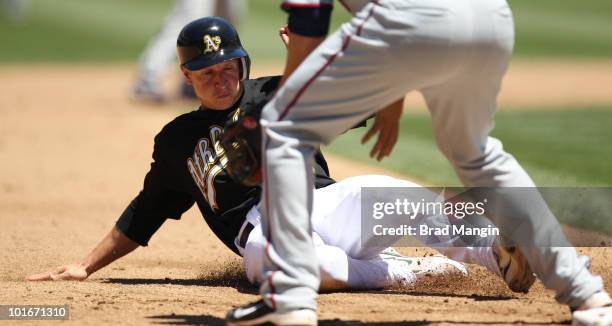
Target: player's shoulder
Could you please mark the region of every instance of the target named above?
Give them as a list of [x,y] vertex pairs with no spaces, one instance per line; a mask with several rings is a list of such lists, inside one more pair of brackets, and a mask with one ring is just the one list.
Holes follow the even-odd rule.
[[178,137],[184,133],[182,131],[186,129],[196,121],[199,120],[198,117],[199,109],[198,109],[182,114],[176,117],[171,121],[167,123],[155,137],[155,143],[162,143],[175,140]]
[[258,98],[269,100],[274,94],[280,82],[281,76],[267,76],[258,78],[246,80],[243,83],[245,90],[245,94],[243,102],[248,101],[252,99],[260,99]]

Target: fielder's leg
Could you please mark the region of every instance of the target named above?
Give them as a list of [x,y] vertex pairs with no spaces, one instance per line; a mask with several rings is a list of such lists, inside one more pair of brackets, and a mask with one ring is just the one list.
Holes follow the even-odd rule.
[[[502,2],[491,3],[487,1],[478,1],[482,6],[474,7],[479,24],[474,30],[474,37],[489,45],[474,45],[470,56],[464,59],[464,70],[446,83],[425,88],[423,92],[432,116],[434,134],[439,148],[452,164],[458,176],[467,187],[492,187],[486,194],[497,198],[497,209],[487,209],[487,215],[500,229],[502,233],[513,240],[524,253],[529,263],[524,268],[531,267],[547,288],[557,290],[557,301],[577,308],[589,297],[603,288],[601,277],[594,277],[587,269],[587,260],[580,258],[562,233],[558,223],[538,193],[533,182],[513,156],[505,152],[500,141],[487,136],[493,127],[493,118],[496,108],[496,98],[511,55],[514,38],[512,17],[507,5]],[[509,187],[528,187],[516,191]],[[531,277],[525,274],[521,276],[516,277]]]
[[[270,242],[265,263],[266,280],[260,289],[266,304],[278,310],[314,309],[318,282],[315,254],[310,236],[309,216],[312,202],[311,191],[313,187],[310,170],[313,152],[319,143],[328,143],[339,134],[378,110],[400,98],[408,91],[439,82],[455,72],[454,52],[446,38],[454,33],[454,22],[447,16],[431,15],[431,11],[412,11],[401,2],[382,1],[369,3],[352,20],[331,36],[305,60],[279,90],[273,100],[266,105],[262,114],[262,127],[265,147],[264,210],[263,229]],[[413,21],[422,22],[421,26],[414,26]],[[393,21],[392,26],[384,26]]]

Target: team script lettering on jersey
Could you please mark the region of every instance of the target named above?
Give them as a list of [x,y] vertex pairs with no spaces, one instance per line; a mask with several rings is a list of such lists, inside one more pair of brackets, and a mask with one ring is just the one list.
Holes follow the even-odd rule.
[[223,128],[217,125],[212,125],[209,131],[209,138],[202,138],[198,140],[194,150],[193,156],[187,160],[187,166],[194,181],[202,193],[205,199],[213,210],[217,210],[219,206],[217,202],[214,178],[223,170],[227,164],[227,160],[223,148],[219,145],[219,141]]

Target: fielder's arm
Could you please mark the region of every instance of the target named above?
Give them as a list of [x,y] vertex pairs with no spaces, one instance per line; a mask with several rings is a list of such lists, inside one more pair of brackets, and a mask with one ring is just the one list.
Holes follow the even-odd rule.
[[287,33],[290,41],[287,46],[287,54],[286,63],[282,78],[279,85],[283,85],[287,79],[296,69],[300,64],[326,37],[314,37],[302,36],[288,31]]
[[284,83],[302,62],[325,38],[328,33],[331,15],[331,6],[309,7],[305,7],[289,3],[285,3],[288,8],[284,8],[288,13],[288,19],[286,33],[281,28],[280,35],[287,47],[287,56],[285,68],[280,85]]
[[111,230],[91,252],[82,260],[78,262],[61,266],[52,270],[46,272],[30,275],[25,278],[29,281],[46,281],[51,280],[55,281],[62,280],[84,280],[93,273],[120,258],[136,249],[140,245],[123,235],[115,226]]

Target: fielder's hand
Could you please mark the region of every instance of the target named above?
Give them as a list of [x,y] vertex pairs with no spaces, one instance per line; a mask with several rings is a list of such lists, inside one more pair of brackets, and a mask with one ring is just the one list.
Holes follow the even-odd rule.
[[370,157],[375,157],[379,161],[390,155],[398,139],[399,127],[399,122],[403,108],[403,98],[401,98],[384,109],[376,113],[375,117],[374,124],[362,138],[361,143],[364,144],[370,140],[372,136],[378,133],[377,141],[376,142],[370,153]]
[[64,265],[52,270],[45,272],[37,274],[30,275],[26,277],[26,281],[50,281],[71,280],[75,280],[80,281],[84,280],[89,276],[84,266],[76,263],[72,264]]

